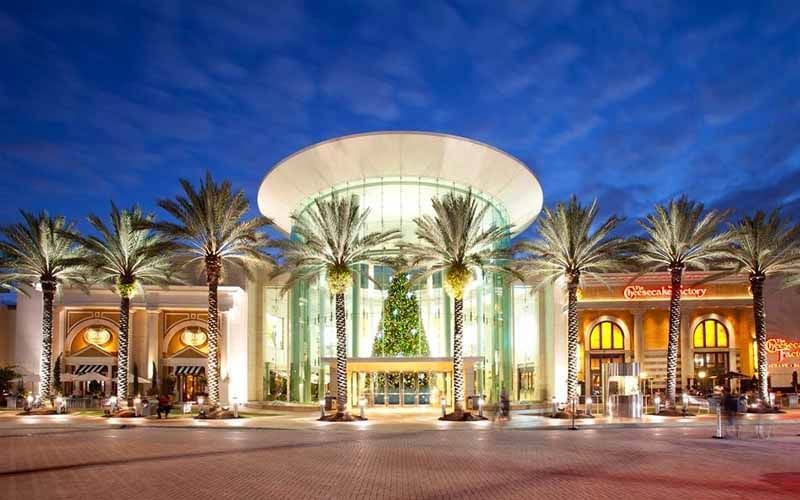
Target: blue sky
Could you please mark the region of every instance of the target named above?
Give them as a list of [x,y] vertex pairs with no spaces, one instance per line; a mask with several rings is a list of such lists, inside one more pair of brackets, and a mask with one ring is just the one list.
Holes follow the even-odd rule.
[[89,212],[106,213],[109,200],[153,208],[155,199],[175,195],[178,177],[199,178],[205,168],[245,188],[253,201],[261,178],[279,159],[309,144],[340,135],[375,130],[431,130],[467,136],[502,148],[529,164],[542,182],[547,205],[576,193],[586,200],[597,197],[606,213],[615,212],[634,220],[655,204],[683,192],[710,205],[736,208],[739,213],[782,205],[795,216],[800,215],[800,2],[535,1],[309,2],[265,2],[78,2],[80,9],[42,2],[7,2],[0,6],[0,171],[0,223],[17,220],[17,209],[47,210],[79,219]]

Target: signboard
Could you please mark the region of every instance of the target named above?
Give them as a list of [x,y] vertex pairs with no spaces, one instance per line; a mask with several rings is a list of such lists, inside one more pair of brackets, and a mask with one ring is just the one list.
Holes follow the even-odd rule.
[[783,339],[784,338],[768,338],[766,342],[766,349],[768,354],[777,354],[777,364],[788,360],[788,358],[795,358],[795,360],[800,360],[800,341]]
[[[624,299],[633,300],[662,299],[669,299],[671,296],[672,288],[669,284],[658,287],[646,287],[639,285],[626,286],[623,292]],[[707,292],[707,288],[682,287],[681,292],[681,297],[698,299],[706,296]]]

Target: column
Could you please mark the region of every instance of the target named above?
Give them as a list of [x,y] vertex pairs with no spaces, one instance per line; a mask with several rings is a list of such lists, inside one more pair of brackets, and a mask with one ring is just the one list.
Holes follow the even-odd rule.
[[160,369],[160,358],[161,354],[159,324],[160,311],[156,309],[147,309],[146,330],[147,368],[141,372],[147,374],[148,379],[153,379],[153,368],[154,364],[159,378],[164,375],[158,372]]
[[644,329],[643,324],[644,310],[636,310],[633,312],[634,318],[633,344],[634,360],[640,362],[640,369],[643,369],[644,359]]
[[685,388],[688,382],[688,378],[694,377],[693,350],[693,346],[691,337],[690,326],[692,311],[683,309],[681,316],[680,345],[680,351],[679,349],[680,359],[681,378],[678,387]]

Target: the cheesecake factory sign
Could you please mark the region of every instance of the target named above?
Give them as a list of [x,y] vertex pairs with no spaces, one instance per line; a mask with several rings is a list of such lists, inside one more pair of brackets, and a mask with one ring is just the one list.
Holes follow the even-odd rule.
[[[668,285],[657,287],[646,287],[639,285],[632,285],[626,287],[623,291],[624,299],[631,300],[664,299],[670,299],[672,287]],[[681,292],[682,298],[692,298],[697,299],[705,297],[708,289],[704,288],[682,287]]]
[[797,359],[800,358],[800,341],[790,340],[779,338],[768,338],[766,342],[766,349],[769,354],[777,354],[777,362],[779,363],[784,361],[788,358],[793,358]]

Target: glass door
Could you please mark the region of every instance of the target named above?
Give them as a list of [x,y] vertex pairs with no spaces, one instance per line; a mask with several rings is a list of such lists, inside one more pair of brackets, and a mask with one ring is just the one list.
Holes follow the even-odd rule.
[[417,404],[417,372],[404,372],[402,375],[402,386],[403,390],[402,397],[403,405],[410,405],[412,406]]
[[424,372],[418,372],[416,375],[417,380],[418,402],[419,405],[429,405],[431,401],[431,390],[430,377],[428,373]]
[[388,372],[386,375],[386,399],[388,405],[397,405],[401,404],[401,373],[395,372]]

